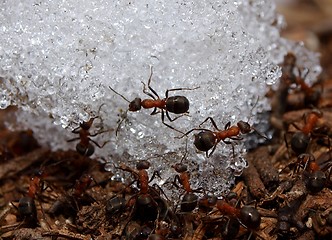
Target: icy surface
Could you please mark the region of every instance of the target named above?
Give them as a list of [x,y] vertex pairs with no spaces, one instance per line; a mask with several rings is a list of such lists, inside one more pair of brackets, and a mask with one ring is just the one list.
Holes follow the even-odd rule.
[[[75,144],[70,144],[65,141],[78,136],[69,132],[81,121],[86,121],[92,116],[100,115],[93,127],[94,131],[117,128],[119,122],[126,116],[116,137],[114,131],[101,134],[94,139],[101,144],[110,141],[101,149],[96,149],[96,155],[112,162],[141,160],[156,155],[163,156],[151,160],[153,169],[159,169],[166,178],[176,174],[170,165],[182,159],[187,138],[177,139],[180,134],[163,125],[159,114],[152,116],[150,109],[126,113],[129,103],[109,90],[109,85],[130,100],[136,97],[149,98],[142,90],[150,75],[150,66],[154,66],[151,85],[161,98],[165,96],[166,89],[200,87],[195,90],[180,91],[169,94],[184,95],[190,100],[189,114],[169,124],[184,132],[198,126],[207,116],[212,116],[221,130],[229,120],[233,124],[240,120],[255,122],[255,113],[269,108],[263,97],[268,85],[275,83],[282,72],[276,64],[281,62],[285,53],[291,50],[302,56],[302,65],[311,69],[308,80],[313,80],[319,71],[317,56],[300,46],[280,38],[279,31],[284,24],[282,17],[276,14],[273,1],[226,1],[145,0],[133,1],[72,1],[34,1],[5,0],[1,2],[0,19],[0,82],[1,86],[0,107],[5,109],[9,104],[17,105],[26,112],[18,114],[23,124],[34,129],[35,135],[54,148],[73,148]],[[229,145],[219,144],[213,157],[206,159],[204,155],[194,150],[192,133],[188,140],[188,158],[184,160],[192,172],[194,185],[206,187],[220,193],[233,183],[231,173],[240,173],[246,165],[241,153],[245,151],[241,142],[235,146],[235,158]],[[67,128],[66,132],[55,129]],[[213,128],[207,123],[205,128]],[[174,152],[178,157],[171,157]]]

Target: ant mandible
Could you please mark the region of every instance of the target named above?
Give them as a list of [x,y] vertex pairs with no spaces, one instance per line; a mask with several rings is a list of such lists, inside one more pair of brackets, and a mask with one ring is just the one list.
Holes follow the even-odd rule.
[[94,134],[91,134],[89,131],[94,121],[94,120],[99,117],[91,117],[89,121],[80,123],[78,127],[73,130],[72,133],[79,134],[79,137],[68,140],[66,141],[68,142],[77,141],[75,140],[80,140],[78,144],[77,142],[76,148],[77,152],[82,155],[85,156],[89,157],[94,153],[95,149],[93,145],[90,142],[94,143],[98,148],[100,148],[104,147],[107,142],[108,144],[108,141],[104,142],[101,146],[95,141],[90,138],[98,135],[105,132],[109,131],[110,130],[101,131]]
[[[169,114],[169,112],[176,114],[183,114],[188,113],[189,107],[189,100],[184,96],[168,96],[170,91],[190,90],[194,90],[200,87],[190,88],[181,88],[167,89],[165,93],[165,98],[160,98],[156,91],[150,86],[151,81],[153,72],[151,66],[150,70],[151,72],[146,89],[146,84],[142,82],[143,86],[143,92],[147,95],[153,99],[146,99],[136,98],[132,101],[130,101],[121,94],[116,91],[109,85],[110,90],[121,97],[130,104],[128,110],[134,112],[138,111],[142,108],[147,109],[153,108],[153,112],[149,115],[154,115],[159,113],[158,108],[161,112],[161,119],[163,124],[172,129],[178,132],[183,133],[172,126],[166,123],[165,122],[165,114],[168,119],[171,123],[183,115],[179,116],[172,119]],[[148,92],[147,89],[148,88],[152,93]]]

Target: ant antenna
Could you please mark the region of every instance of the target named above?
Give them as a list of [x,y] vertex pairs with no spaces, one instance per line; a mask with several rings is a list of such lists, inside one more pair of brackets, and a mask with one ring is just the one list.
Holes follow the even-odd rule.
[[131,102],[121,94],[116,91],[110,86],[109,87],[111,91],[112,91],[116,94],[123,98],[123,99],[129,103]]

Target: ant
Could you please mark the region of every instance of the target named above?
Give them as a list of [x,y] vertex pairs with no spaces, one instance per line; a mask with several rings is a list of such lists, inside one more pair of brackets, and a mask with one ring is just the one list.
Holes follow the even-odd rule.
[[104,142],[103,145],[99,145],[96,141],[93,140],[89,137],[93,137],[105,132],[109,131],[110,130],[101,131],[91,135],[89,131],[94,121],[94,120],[99,117],[91,117],[89,121],[80,123],[78,127],[73,130],[72,133],[79,134],[79,137],[68,140],[66,141],[68,142],[77,141],[75,140],[80,140],[78,144],[77,142],[76,148],[77,152],[82,155],[85,156],[89,157],[94,153],[95,149],[93,145],[90,142],[94,143],[98,148],[103,148],[108,141]]
[[305,181],[306,187],[310,192],[315,193],[319,192],[325,187],[326,181],[327,179],[325,174],[320,168],[313,155],[309,154],[300,154],[298,157],[298,163],[300,168],[301,166],[304,170],[303,174],[305,178],[304,183]]
[[186,193],[185,194],[182,199],[181,203],[180,208],[182,212],[189,212],[193,211],[196,207],[198,202],[198,196],[194,194],[192,189],[191,188],[189,180],[190,178],[189,173],[187,170],[187,166],[181,163],[178,163],[172,166],[179,175],[176,175],[174,180],[173,182],[176,186],[176,181],[178,181],[183,187]]
[[[303,75],[302,74],[302,70],[298,67],[296,65],[296,61],[297,59],[293,52],[289,52],[285,55],[284,60],[284,62],[281,67],[282,67],[282,75],[281,79],[284,83],[286,87],[293,83],[297,85],[301,89],[304,94],[304,104],[307,105],[316,105],[320,99],[321,91],[317,90],[316,90],[312,87],[309,86],[304,80],[308,74],[309,70]],[[297,76],[294,74],[296,67],[298,72]],[[288,86],[286,89],[288,90]]]
[[23,220],[24,219],[27,224],[32,227],[36,227],[37,225],[37,210],[34,199],[35,199],[37,192],[39,189],[43,189],[43,185],[42,180],[46,175],[44,171],[40,170],[31,178],[27,194],[27,196],[20,198],[19,203],[17,208],[20,216]]
[[[163,124],[172,129],[178,132],[183,133],[165,122],[165,114],[168,119],[171,123],[183,115],[179,116],[172,119],[169,114],[169,112],[176,114],[183,114],[188,113],[189,107],[189,100],[184,96],[168,96],[169,92],[173,91],[186,90],[194,90],[200,87],[192,88],[183,88],[167,89],[165,93],[165,98],[160,98],[156,91],[150,86],[151,81],[153,72],[152,65],[150,69],[151,73],[148,82],[147,87],[142,81],[143,87],[143,92],[147,95],[153,99],[146,99],[136,98],[132,101],[130,101],[121,94],[116,91],[111,87],[109,86],[110,90],[121,97],[130,104],[128,110],[134,112],[138,111],[142,108],[147,109],[153,108],[155,110],[149,115],[154,115],[159,113],[158,108],[161,112],[161,119]],[[152,92],[152,93],[148,92],[147,88]]]
[[[132,197],[128,200],[127,205],[132,206],[134,205],[136,207],[132,210],[132,214],[136,210],[140,211],[137,215],[149,220],[154,219],[159,215],[159,206],[154,197],[152,197],[152,193],[160,199],[160,196],[155,189],[149,186],[149,182],[151,182],[155,176],[156,172],[153,175],[150,180],[148,174],[147,170],[150,166],[150,163],[146,160],[142,160],[137,163],[135,170],[131,168],[122,163],[121,162],[118,168],[124,171],[131,173],[135,177],[139,187],[139,192]],[[154,207],[158,207],[157,212]]]
[[[244,205],[243,207],[239,208],[233,206],[228,203],[224,200],[217,200],[216,207],[222,215],[228,216],[230,219],[234,219],[234,218],[238,219],[239,223],[244,226],[244,227],[249,229],[256,230],[259,228],[261,221],[261,216],[257,209],[253,207],[248,205]],[[248,238],[249,239],[251,238],[252,232],[251,232]]]
[[[200,126],[207,121],[210,120],[212,124],[217,131],[213,131],[208,129],[202,128],[196,128],[192,129],[186,133],[181,137],[186,136],[193,131],[201,131],[195,135],[194,145],[198,150],[206,152],[206,156],[209,157],[212,155],[216,148],[218,143],[222,141],[226,144],[232,144],[232,142],[225,139],[238,140],[244,139],[238,135],[243,134],[248,134],[253,130],[261,136],[267,140],[267,137],[258,132],[256,129],[251,126],[248,122],[240,121],[235,125],[231,126],[231,122],[228,122],[225,126],[224,130],[220,130],[217,126],[215,122],[212,117],[208,117],[198,126]],[[207,152],[212,149],[210,153]]]
[[[310,112],[311,113],[305,114],[303,115],[305,123],[305,125],[301,128],[300,128],[293,123],[293,124],[299,131],[295,132],[292,137],[291,140],[291,147],[293,151],[297,154],[299,154],[304,153],[307,149],[311,139],[311,135],[318,121],[322,116],[322,112],[316,109],[315,109]],[[287,142],[286,140],[286,143],[288,146]]]

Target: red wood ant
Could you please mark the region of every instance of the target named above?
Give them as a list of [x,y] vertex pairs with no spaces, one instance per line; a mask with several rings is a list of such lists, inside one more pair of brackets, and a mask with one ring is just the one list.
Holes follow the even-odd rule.
[[300,154],[298,157],[298,161],[299,167],[301,167],[305,170],[303,173],[304,177],[305,177],[304,181],[306,185],[306,187],[310,192],[315,193],[319,192],[325,187],[326,181],[327,179],[325,174],[320,168],[313,155],[309,154]]
[[139,187],[139,193],[134,196],[128,200],[127,205],[131,206],[135,206],[132,211],[137,210],[139,211],[137,215],[144,218],[149,220],[154,219],[159,213],[159,208],[157,203],[154,197],[160,198],[160,196],[155,189],[149,186],[149,182],[153,180],[155,174],[151,177],[150,181],[147,170],[150,166],[150,163],[146,160],[142,160],[137,163],[135,170],[129,167],[122,163],[121,162],[118,168],[124,171],[131,173],[136,179],[138,183]]
[[[258,132],[256,129],[250,126],[248,122],[240,121],[235,125],[231,126],[231,123],[229,122],[226,124],[224,130],[220,130],[217,126],[215,122],[212,117],[207,117],[200,125],[200,126],[207,121],[210,120],[212,124],[217,131],[213,131],[208,129],[202,128],[196,128],[192,129],[186,133],[181,137],[186,136],[193,131],[201,131],[195,135],[194,145],[198,150],[206,152],[206,156],[209,157],[212,155],[215,150],[218,143],[222,141],[226,144],[232,144],[232,142],[226,139],[237,140],[242,140],[241,134],[248,134],[253,130],[263,137],[267,139],[267,137]],[[207,152],[212,149],[210,153]]]
[[100,148],[104,147],[107,142],[108,144],[108,141],[104,142],[101,146],[95,141],[90,138],[91,137],[97,136],[97,135],[108,131],[110,130],[101,131],[91,135],[89,131],[94,121],[94,120],[99,117],[91,117],[89,121],[80,123],[78,127],[73,130],[72,133],[79,134],[79,137],[68,140],[66,141],[70,142],[78,140],[80,140],[78,144],[76,145],[76,149],[78,153],[84,156],[90,156],[94,153],[95,149],[91,142],[95,144],[98,148]]
[[173,183],[176,185],[176,181],[178,181],[183,187],[186,193],[185,194],[182,199],[181,203],[180,208],[182,212],[189,212],[193,211],[196,207],[198,202],[198,196],[194,194],[192,189],[191,188],[189,180],[190,178],[189,173],[187,170],[187,166],[181,163],[178,163],[172,166],[179,175],[176,175]]
[[132,101],[130,101],[121,94],[116,91],[111,87],[109,86],[110,90],[121,97],[129,103],[129,111],[134,111],[134,112],[138,111],[142,108],[147,109],[153,108],[155,110],[149,115],[154,115],[159,113],[158,108],[161,112],[161,119],[163,124],[172,129],[178,132],[183,133],[172,126],[166,123],[165,122],[165,115],[171,123],[183,115],[179,116],[172,119],[169,114],[169,112],[176,114],[183,114],[188,113],[189,107],[189,100],[184,96],[168,96],[169,92],[173,91],[188,90],[194,90],[200,87],[192,88],[183,88],[167,89],[165,93],[165,98],[160,98],[156,91],[150,86],[151,81],[153,72],[151,66],[151,73],[148,82],[147,87],[152,93],[147,91],[145,83],[143,83],[143,92],[147,95],[153,99],[146,99],[142,100],[141,98],[136,98]]
[[[240,208],[237,208],[231,205],[225,201],[223,200],[217,200],[216,207],[222,215],[228,216],[230,219],[235,218],[245,227],[252,230],[256,230],[259,228],[261,221],[261,216],[257,209],[251,206],[246,205]],[[251,232],[248,238],[249,239],[251,238],[252,232]]]
[[36,175],[31,178],[27,194],[27,196],[23,197],[19,200],[18,209],[19,214],[22,219],[24,219],[28,226],[35,227],[37,224],[37,211],[34,199],[35,199],[36,195],[39,190],[43,188],[42,185],[42,181],[41,179],[46,176],[45,171],[41,170],[36,173]]
[[310,142],[311,137],[311,133],[312,133],[318,121],[322,116],[322,112],[318,110],[313,110],[309,113],[304,115],[305,125],[301,128],[297,127],[294,123],[293,125],[301,131],[294,133],[291,139],[291,147],[294,152],[298,154],[304,153],[307,149]]

